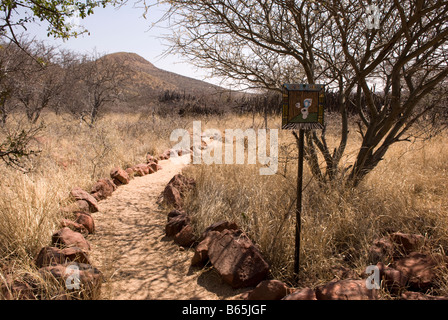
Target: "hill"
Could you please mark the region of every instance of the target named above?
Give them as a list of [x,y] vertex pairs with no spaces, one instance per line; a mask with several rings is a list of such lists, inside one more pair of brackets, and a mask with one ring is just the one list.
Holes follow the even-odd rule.
[[166,91],[176,92],[183,95],[191,95],[195,96],[214,95],[228,91],[228,90],[206,82],[167,71],[158,68],[138,54],[125,52],[119,52],[106,55],[101,58],[109,60],[114,63],[118,63],[124,67],[126,71],[126,79],[125,83],[126,101],[136,103],[143,105],[149,100],[156,99]]

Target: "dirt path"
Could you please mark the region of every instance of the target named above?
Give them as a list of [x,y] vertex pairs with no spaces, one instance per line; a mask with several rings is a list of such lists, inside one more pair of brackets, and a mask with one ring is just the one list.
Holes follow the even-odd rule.
[[240,293],[223,283],[214,270],[190,270],[190,261],[193,254],[192,250],[183,250],[170,239],[165,237],[166,212],[160,209],[156,201],[166,185],[173,176],[181,171],[185,165],[166,160],[160,162],[163,169],[155,173],[134,179],[127,185],[120,186],[109,199],[100,201],[100,211],[93,214],[95,222],[96,232],[88,238],[92,248],[91,255],[92,263],[104,273],[106,280],[102,292],[102,298],[110,300],[117,299],[125,300],[162,299],[184,300],[189,299],[234,299]]

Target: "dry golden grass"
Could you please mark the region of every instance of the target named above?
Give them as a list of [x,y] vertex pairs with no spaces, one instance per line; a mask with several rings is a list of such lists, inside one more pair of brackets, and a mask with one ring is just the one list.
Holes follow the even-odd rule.
[[[337,181],[323,188],[319,187],[305,163],[300,265],[300,280],[298,284],[293,280],[297,154],[295,140],[290,132],[280,131],[279,136],[279,174],[270,176],[260,176],[256,165],[191,165],[185,173],[198,181],[198,190],[188,198],[187,209],[194,217],[195,227],[199,235],[210,223],[222,220],[233,220],[244,230],[259,247],[271,265],[273,277],[301,286],[315,286],[335,278],[331,268],[342,266],[353,269],[361,276],[366,267],[378,261],[369,261],[368,249],[375,239],[396,231],[422,234],[434,253],[444,253],[448,248],[448,231],[446,227],[448,212],[447,186],[448,152],[446,145],[448,136],[444,134],[425,142],[405,143],[394,145],[376,169],[368,175],[364,182],[356,189],[346,189]],[[351,130],[347,154],[342,160],[343,164],[348,165],[353,162],[360,142],[355,130]],[[249,118],[206,124],[219,129],[253,126]],[[338,141],[338,117],[328,117],[328,141]],[[448,294],[447,281],[442,281],[439,294]],[[270,128],[280,128],[279,119],[270,119]]]
[[[229,129],[262,128],[264,123],[262,117],[242,116],[165,118],[151,115],[111,114],[101,119],[95,128],[90,128],[67,115],[46,114],[44,118],[47,127],[35,143],[43,151],[33,160],[34,170],[26,175],[1,164],[0,197],[0,282],[4,282],[9,272],[19,279],[26,273],[39,283],[43,282],[33,265],[33,260],[41,247],[50,244],[51,236],[63,214],[60,209],[69,203],[68,194],[72,188],[78,186],[88,191],[99,178],[108,177],[110,169],[115,166],[127,167],[144,161],[146,153],[158,154],[176,142],[169,142],[170,133],[177,128],[185,128],[191,132],[193,120],[201,120],[203,132],[206,128]],[[448,231],[446,225],[448,210],[448,151],[446,147],[448,136],[444,134],[429,141],[411,144],[405,143],[394,145],[380,164],[357,189],[348,190],[336,183],[323,189],[319,188],[305,164],[304,185],[300,286],[314,286],[333,278],[332,267],[341,265],[352,268],[361,274],[371,262],[366,251],[374,239],[394,231],[418,233],[424,235],[434,252],[445,252],[448,247]],[[292,279],[297,168],[295,140],[290,132],[279,130],[279,173],[271,176],[259,176],[258,165],[190,165],[184,173],[197,179],[197,190],[186,199],[186,208],[193,217],[194,228],[198,234],[211,223],[221,220],[233,220],[248,233],[271,264],[273,277],[298,285]],[[341,161],[349,165],[353,160],[359,140],[352,129],[346,156]],[[46,283],[39,298],[52,299],[60,293],[60,287]],[[327,117],[329,142],[337,141],[337,118]],[[439,294],[448,294],[448,274],[442,273]],[[269,118],[269,128],[280,128],[280,118]]]
[[[32,171],[24,174],[0,163],[2,175],[0,182],[0,257],[0,283],[5,283],[7,275],[12,272],[19,280],[25,272],[34,278],[42,280],[33,265],[33,260],[42,247],[50,244],[52,235],[59,227],[59,221],[64,215],[60,209],[70,203],[69,194],[72,189],[77,186],[89,191],[98,179],[108,177],[112,167],[119,166],[125,168],[145,161],[145,153],[159,154],[169,147],[169,138],[172,128],[182,127],[183,119],[163,119],[149,115],[133,115],[111,114],[104,117],[92,128],[67,115],[57,116],[53,114],[48,114],[43,117],[45,128],[33,142],[34,147],[41,150],[40,154],[32,159]],[[42,293],[41,298],[52,299],[60,292],[60,288],[51,286]],[[7,126],[15,127],[18,122],[11,119]],[[16,118],[23,118],[20,114]]]

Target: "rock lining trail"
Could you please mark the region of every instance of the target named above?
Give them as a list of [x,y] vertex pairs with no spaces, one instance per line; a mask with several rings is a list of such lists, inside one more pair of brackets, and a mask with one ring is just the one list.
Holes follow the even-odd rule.
[[102,289],[102,299],[113,300],[141,300],[145,299],[164,300],[235,299],[242,291],[233,289],[228,285],[222,282],[219,275],[211,268],[200,270],[190,268],[190,262],[193,255],[193,250],[183,250],[169,238],[165,237],[165,227],[167,220],[166,211],[159,207],[157,200],[167,184],[175,174],[180,173],[185,164],[177,163],[170,160],[159,161],[163,169],[151,174],[134,178],[129,184],[119,186],[112,196],[99,203],[100,210],[94,214],[96,232],[88,238],[91,245],[91,260],[103,273],[105,280]]

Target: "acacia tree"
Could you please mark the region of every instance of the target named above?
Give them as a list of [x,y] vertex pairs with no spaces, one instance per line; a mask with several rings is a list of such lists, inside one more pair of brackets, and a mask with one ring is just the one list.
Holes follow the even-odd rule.
[[122,91],[123,83],[126,79],[128,70],[123,64],[107,56],[101,56],[94,54],[90,56],[84,56],[78,65],[73,70],[77,79],[78,92],[80,103],[84,105],[78,111],[82,119],[91,126],[93,126],[104,106],[108,103],[116,101],[120,98]]
[[[317,0],[251,0],[243,1],[221,0],[169,0],[170,8],[165,18],[169,19],[173,33],[166,37],[170,42],[170,52],[183,54],[199,67],[211,69],[211,75],[235,80],[250,87],[281,91],[281,84],[294,82],[325,83],[331,89],[338,91],[340,112],[342,116],[340,141],[333,149],[328,146],[324,128],[320,135],[315,131],[306,131],[306,157],[314,175],[322,182],[335,179],[339,174],[349,171],[347,181],[356,186],[379,163],[390,146],[397,142],[409,139],[412,134],[411,128],[415,127],[421,119],[438,105],[426,102],[429,95],[435,96],[435,88],[447,78],[448,1],[438,0],[412,0],[401,3],[397,1],[380,0],[373,2],[378,14],[372,17],[367,10],[367,2],[356,0],[337,0],[333,1]],[[345,151],[348,134],[347,112],[349,105],[359,114],[359,130],[362,140],[355,162],[352,167],[340,168],[340,161]],[[325,172],[318,162],[318,151],[325,159]],[[371,26],[372,18],[378,22],[376,26]],[[356,98],[354,103],[349,97],[354,94]]]
[[27,46],[27,54],[22,53],[25,57],[25,61],[20,69],[12,75],[15,81],[15,90],[14,95],[19,103],[24,109],[29,121],[33,123],[37,122],[43,110],[50,107],[57,102],[64,84],[64,70],[57,63],[57,53],[54,47],[33,40]]

